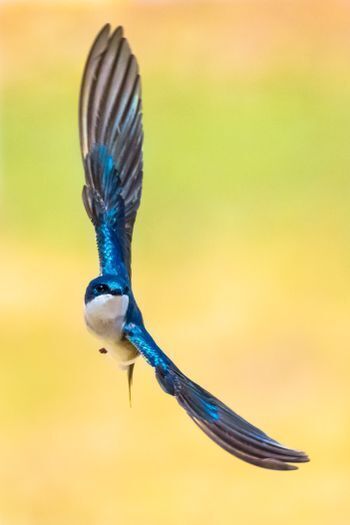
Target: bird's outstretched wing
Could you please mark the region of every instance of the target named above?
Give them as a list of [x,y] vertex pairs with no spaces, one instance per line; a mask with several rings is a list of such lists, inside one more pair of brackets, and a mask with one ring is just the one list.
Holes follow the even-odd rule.
[[130,275],[130,255],[133,227],[140,201],[142,185],[142,143],[143,139],[141,105],[141,94],[139,70],[136,59],[132,54],[128,42],[123,36],[123,30],[119,26],[112,34],[109,25],[105,25],[95,39],[86,62],[80,93],[79,115],[80,140],[85,172],[85,185],[83,189],[83,200],[86,210],[96,229],[101,269],[101,273],[115,273],[122,262]]
[[303,452],[286,448],[249,423],[208,392],[185,376],[159,348],[144,327],[129,323],[131,324],[125,326],[125,336],[141,353],[151,366],[155,367],[156,375],[158,381],[165,392],[176,397],[177,401],[181,405],[196,424],[215,442],[230,453],[247,462],[260,467],[276,470],[293,470],[298,467],[289,463],[301,463],[309,461],[308,456]]

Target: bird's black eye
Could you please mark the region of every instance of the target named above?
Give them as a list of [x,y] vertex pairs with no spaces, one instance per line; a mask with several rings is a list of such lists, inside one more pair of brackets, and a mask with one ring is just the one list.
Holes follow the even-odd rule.
[[109,291],[109,287],[105,284],[100,283],[95,286],[95,289],[96,293],[101,294],[110,292]]

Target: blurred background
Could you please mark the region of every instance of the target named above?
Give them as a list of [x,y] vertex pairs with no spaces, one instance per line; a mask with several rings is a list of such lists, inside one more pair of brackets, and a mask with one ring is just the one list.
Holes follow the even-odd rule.
[[[193,524],[346,525],[350,520],[349,282],[350,252],[350,3],[343,1],[166,1],[100,2],[1,2],[1,198],[0,320],[1,328],[0,383],[0,525]],[[133,249],[134,289],[150,331],[178,366],[256,425],[289,446],[306,450],[313,460],[296,472],[282,473],[259,470],[229,456],[205,437],[170,397],[162,393],[151,370],[141,359],[136,366],[132,410],[128,405],[126,378],[107,357],[98,354],[99,343],[86,332],[82,315],[85,286],[98,270],[94,233],[80,202],[83,177],[78,141],[77,108],[80,79],[87,52],[97,31],[106,22],[123,25],[141,66],[144,99],[145,169],[143,200],[136,225]]]

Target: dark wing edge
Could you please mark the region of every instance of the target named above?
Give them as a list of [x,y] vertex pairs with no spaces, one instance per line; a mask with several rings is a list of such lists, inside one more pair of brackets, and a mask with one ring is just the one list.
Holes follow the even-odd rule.
[[296,470],[297,466],[292,464],[308,462],[310,458],[303,452],[285,447],[245,420],[211,394],[185,376],[163,352],[156,344],[145,328],[134,325],[125,326],[126,337],[156,370],[156,377],[163,390],[174,397],[200,429],[217,444],[231,454],[244,461],[253,465],[272,470]]
[[[142,120],[141,87],[138,64],[123,34],[123,29],[119,26],[112,32],[108,23],[99,32],[89,53],[83,75],[80,93],[79,117],[80,142],[85,172],[85,185],[83,189],[83,200],[86,210],[96,229],[98,244],[105,242],[106,230],[110,241],[119,243],[124,261],[130,273],[131,243],[134,224],[141,197],[142,185],[142,147],[143,139]],[[99,245],[99,249],[102,271],[104,266],[112,267],[118,263],[105,255],[105,247]],[[99,237],[100,228],[104,228],[104,235]]]
[[228,452],[245,461],[256,466],[274,470],[296,470],[297,466],[289,463],[303,463],[309,461],[308,456],[302,451],[290,449],[282,445],[259,429],[249,423],[211,394],[182,374],[175,373],[175,396],[180,404],[202,431],[216,443]]

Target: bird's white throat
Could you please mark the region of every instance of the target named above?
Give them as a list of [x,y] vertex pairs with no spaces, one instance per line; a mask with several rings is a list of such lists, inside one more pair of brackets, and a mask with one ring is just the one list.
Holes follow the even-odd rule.
[[122,331],[129,302],[129,299],[127,295],[116,296],[109,294],[103,294],[91,300],[85,307],[85,320],[90,331],[103,340],[117,343],[122,338]]

